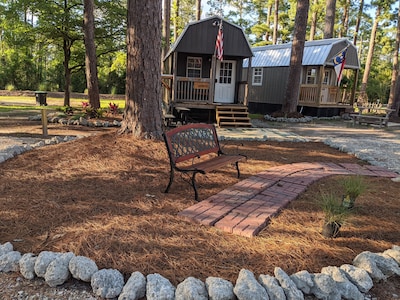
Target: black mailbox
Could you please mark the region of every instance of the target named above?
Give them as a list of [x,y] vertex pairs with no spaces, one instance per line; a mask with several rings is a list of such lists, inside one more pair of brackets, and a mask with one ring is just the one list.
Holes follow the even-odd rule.
[[45,106],[47,106],[47,92],[41,91],[35,91],[36,103],[36,105]]

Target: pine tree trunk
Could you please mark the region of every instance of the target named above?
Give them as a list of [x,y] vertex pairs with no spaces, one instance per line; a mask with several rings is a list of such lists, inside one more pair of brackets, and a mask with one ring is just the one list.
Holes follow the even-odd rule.
[[269,41],[270,35],[270,29],[271,19],[272,9],[272,5],[268,5],[268,13],[266,21],[266,25],[267,29],[265,36],[265,41]]
[[161,59],[161,1],[128,0],[127,41],[127,64],[126,87],[126,105],[120,133],[132,133],[135,137],[156,139],[161,138],[162,132],[161,126],[162,122],[161,97],[161,67],[160,63]]
[[[399,67],[398,60],[400,44],[400,0],[399,2],[399,6],[397,24],[397,30],[396,41],[395,46],[393,52],[393,64],[390,91],[388,103],[388,107],[392,109],[395,109],[395,115],[399,115],[400,97],[399,92],[398,92],[400,84],[399,79]],[[396,92],[397,89],[397,94]]]
[[336,9],[336,0],[326,0],[326,11],[325,20],[324,35],[324,39],[334,38],[334,35],[335,13]]
[[274,22],[273,39],[272,44],[277,44],[278,29],[278,25],[279,7],[279,0],[275,0],[274,9]]
[[98,81],[97,66],[97,61],[95,41],[94,30],[94,0],[84,0],[84,36],[85,48],[86,52],[85,55],[86,77],[88,93],[89,102],[92,108],[96,109],[100,108],[100,101]]
[[310,41],[314,40],[314,38],[317,26],[317,19],[318,13],[317,8],[318,4],[318,0],[313,0],[313,7],[311,20],[310,31],[309,39]]
[[376,12],[376,14],[373,26],[371,32],[369,46],[368,53],[366,61],[365,66],[363,77],[360,89],[360,96],[359,102],[364,103],[368,102],[368,98],[366,92],[367,87],[368,79],[370,72],[375,45],[375,41],[377,29],[378,26],[381,9],[378,5]]
[[196,20],[200,20],[201,18],[201,0],[196,0]]
[[174,19],[174,40],[175,42],[178,38],[178,25],[179,16],[180,4],[180,0],[175,0],[175,4]]
[[71,50],[72,42],[68,41],[65,37],[63,43],[64,60],[63,64],[64,66],[64,75],[65,79],[64,88],[64,106],[70,106],[70,95],[71,75],[71,71],[69,67],[69,63],[71,56]]
[[339,37],[346,37],[347,35],[348,28],[349,22],[349,14],[350,4],[351,6],[350,0],[346,0],[344,7],[344,10],[342,18],[342,26],[340,32]]
[[354,34],[353,43],[356,47],[357,44],[357,41],[359,29],[360,28],[361,20],[363,14],[364,0],[360,0],[359,3],[359,7],[356,24]]
[[300,88],[301,81],[302,63],[304,49],[308,15],[309,7],[309,0],[298,0],[297,4],[297,8],[295,20],[295,28],[294,37],[292,45],[290,65],[288,81],[288,85],[286,89],[285,101],[282,109],[286,114],[297,111],[297,107]]
[[[169,50],[170,46],[170,37],[171,39],[170,33],[170,29],[171,21],[170,23],[171,15],[171,0],[164,0],[164,4],[163,23],[163,33],[162,31],[163,39],[163,44],[162,61]],[[162,70],[163,72],[167,71],[165,69],[166,67],[163,61],[162,66]]]

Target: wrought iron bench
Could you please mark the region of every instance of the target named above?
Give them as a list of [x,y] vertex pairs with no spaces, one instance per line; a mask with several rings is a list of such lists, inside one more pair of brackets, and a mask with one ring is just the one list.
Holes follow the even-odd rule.
[[165,193],[168,193],[174,179],[174,175],[175,171],[191,174],[191,184],[193,188],[196,202],[198,199],[198,194],[195,177],[198,173],[203,174],[219,169],[228,164],[235,164],[238,178],[240,177],[240,172],[238,162],[246,160],[246,156],[242,155],[229,155],[224,153],[221,149],[214,125],[208,124],[187,124],[168,131],[163,134],[170,161],[170,178]]

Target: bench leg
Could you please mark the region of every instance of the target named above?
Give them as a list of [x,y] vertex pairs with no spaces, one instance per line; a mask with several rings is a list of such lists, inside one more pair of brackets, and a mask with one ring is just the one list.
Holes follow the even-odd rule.
[[237,172],[237,178],[240,178],[240,174],[239,163],[237,162],[235,163]]
[[197,173],[195,171],[192,176],[191,183],[194,190],[195,197],[195,201],[199,201],[198,198],[198,193],[196,185],[195,177]]
[[168,185],[165,191],[164,192],[164,193],[168,193],[173,181],[174,177],[174,170],[171,166],[170,175],[170,177]]

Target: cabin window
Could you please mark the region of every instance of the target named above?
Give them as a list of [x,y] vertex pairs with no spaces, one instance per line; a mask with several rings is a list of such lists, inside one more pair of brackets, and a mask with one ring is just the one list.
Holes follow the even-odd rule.
[[201,78],[202,64],[202,58],[200,57],[188,57],[187,60],[187,77]]
[[325,70],[323,82],[324,85],[330,85],[331,79],[330,81],[331,75],[330,77],[331,73],[330,70]]
[[253,68],[252,85],[256,86],[260,86],[262,85],[263,73],[263,69],[261,68]]
[[309,68],[307,69],[306,84],[316,84],[317,80],[317,69],[315,68]]

